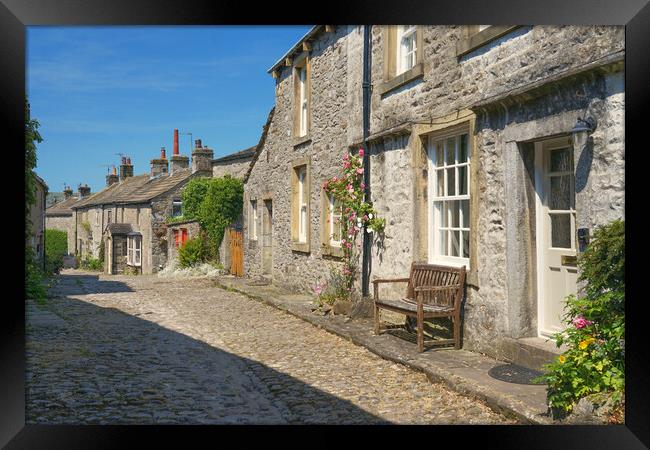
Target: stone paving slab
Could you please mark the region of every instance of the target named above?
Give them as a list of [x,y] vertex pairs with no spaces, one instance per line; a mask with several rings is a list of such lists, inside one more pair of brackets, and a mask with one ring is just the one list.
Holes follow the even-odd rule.
[[552,424],[557,423],[548,416],[546,402],[546,388],[542,385],[522,385],[496,380],[488,375],[488,371],[493,367],[506,363],[474,352],[442,348],[429,349],[419,354],[414,344],[385,333],[378,336],[373,335],[373,320],[362,318],[348,319],[341,316],[319,316],[312,312],[316,298],[308,295],[302,295],[302,301],[295,301],[295,296],[285,289],[273,285],[263,286],[250,285],[247,279],[221,275],[215,282],[225,289],[235,290],[255,299],[276,307],[307,321],[320,328],[335,334],[365,348],[382,357],[420,371],[424,372],[431,381],[443,383],[458,392],[484,401],[494,410],[531,424]]

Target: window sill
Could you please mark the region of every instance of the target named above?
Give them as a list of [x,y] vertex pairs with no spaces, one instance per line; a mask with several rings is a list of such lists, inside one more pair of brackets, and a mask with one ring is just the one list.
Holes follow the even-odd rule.
[[311,141],[311,137],[309,132],[307,135],[303,136],[295,137],[293,141],[293,146],[296,147],[302,145]]
[[309,243],[303,243],[295,241],[291,241],[291,250],[293,251],[305,253],[310,253]]
[[391,79],[384,82],[379,86],[379,94],[383,95],[391,91],[416,79],[423,76],[424,72],[424,63],[420,62],[413,67],[407,71],[400,74],[396,76]]
[[458,42],[456,48],[456,56],[460,57],[510,32],[517,28],[521,27],[521,25],[507,26],[498,25],[500,26],[491,26],[469,37]]
[[325,244],[323,245],[322,246],[322,255],[324,256],[328,256],[337,258],[341,258],[344,256],[342,248]]

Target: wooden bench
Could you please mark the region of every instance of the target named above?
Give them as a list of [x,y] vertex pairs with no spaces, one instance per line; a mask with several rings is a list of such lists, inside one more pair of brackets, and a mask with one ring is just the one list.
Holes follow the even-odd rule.
[[[461,301],[464,294],[466,272],[465,265],[459,268],[419,263],[412,263],[409,278],[389,279],[373,279],[374,291],[374,305],[375,335],[380,334],[380,309],[389,310],[417,318],[417,343],[419,352],[424,351],[424,335],[423,324],[425,318],[450,317],[453,321],[453,339],[436,340],[435,344],[446,344],[453,343],[456,349],[460,349],[460,317]],[[394,283],[403,282],[408,283],[405,296],[401,298],[393,298],[387,299],[379,297],[379,285],[383,283]]]

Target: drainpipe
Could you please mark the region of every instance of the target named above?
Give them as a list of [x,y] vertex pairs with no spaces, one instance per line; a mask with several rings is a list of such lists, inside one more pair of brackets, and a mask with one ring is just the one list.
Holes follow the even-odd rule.
[[[369,135],[370,123],[370,105],[371,83],[370,69],[371,67],[371,53],[370,49],[371,41],[371,25],[364,25],[363,82],[362,81],[363,94],[363,142],[364,154],[363,158],[365,193],[365,201],[369,202],[371,198],[370,183],[370,163],[368,143],[367,139]],[[371,251],[372,237],[367,231],[364,224],[363,233],[362,272],[362,294],[364,297],[369,295],[369,281],[371,266]]]

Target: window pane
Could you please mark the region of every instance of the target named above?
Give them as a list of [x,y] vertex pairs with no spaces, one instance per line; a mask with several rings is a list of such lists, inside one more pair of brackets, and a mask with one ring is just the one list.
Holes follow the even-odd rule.
[[459,201],[445,201],[446,208],[446,212],[449,218],[450,222],[446,222],[450,225],[447,226],[458,228],[460,226],[459,215]]
[[449,256],[459,256],[459,231],[449,231],[451,242],[451,252]]
[[550,214],[551,222],[552,247],[557,248],[571,248],[571,222],[569,214]]
[[462,216],[462,225],[460,225],[464,228],[469,228],[470,226],[469,200],[461,200],[460,203],[461,210]]
[[469,258],[469,232],[467,231],[463,231],[462,234],[463,239],[463,243],[462,248],[463,246],[462,256],[466,258]]
[[459,191],[459,195],[466,195],[468,191],[467,180],[467,166],[463,166],[458,168],[458,173],[459,181],[458,179]]
[[436,207],[436,212],[439,219],[439,222],[435,225],[438,227],[447,227],[447,224],[444,205],[443,202],[436,202],[434,205],[435,209]]
[[448,138],[446,142],[446,159],[447,165],[451,165],[455,164],[455,143],[456,139],[454,138]]
[[467,134],[463,134],[460,138],[459,157],[458,163],[463,163],[467,161]]
[[445,170],[447,170],[447,196],[456,195],[455,190],[455,174],[456,168],[453,167]]
[[434,171],[437,178],[437,190],[435,194],[437,196],[443,197],[444,195],[444,169]]
[[554,176],[550,177],[550,184],[551,188],[550,191],[549,208],[553,210],[568,210],[571,206],[571,186],[573,175],[564,175],[562,176]]
[[550,168],[551,172],[564,171],[573,171],[573,162],[571,156],[571,150],[568,148],[563,149],[551,150],[550,155]]
[[438,231],[439,239],[439,254],[443,255],[447,255],[448,254],[447,247],[447,231],[443,230]]
[[441,168],[444,164],[444,152],[442,144],[442,141],[440,141],[436,143],[436,166]]

